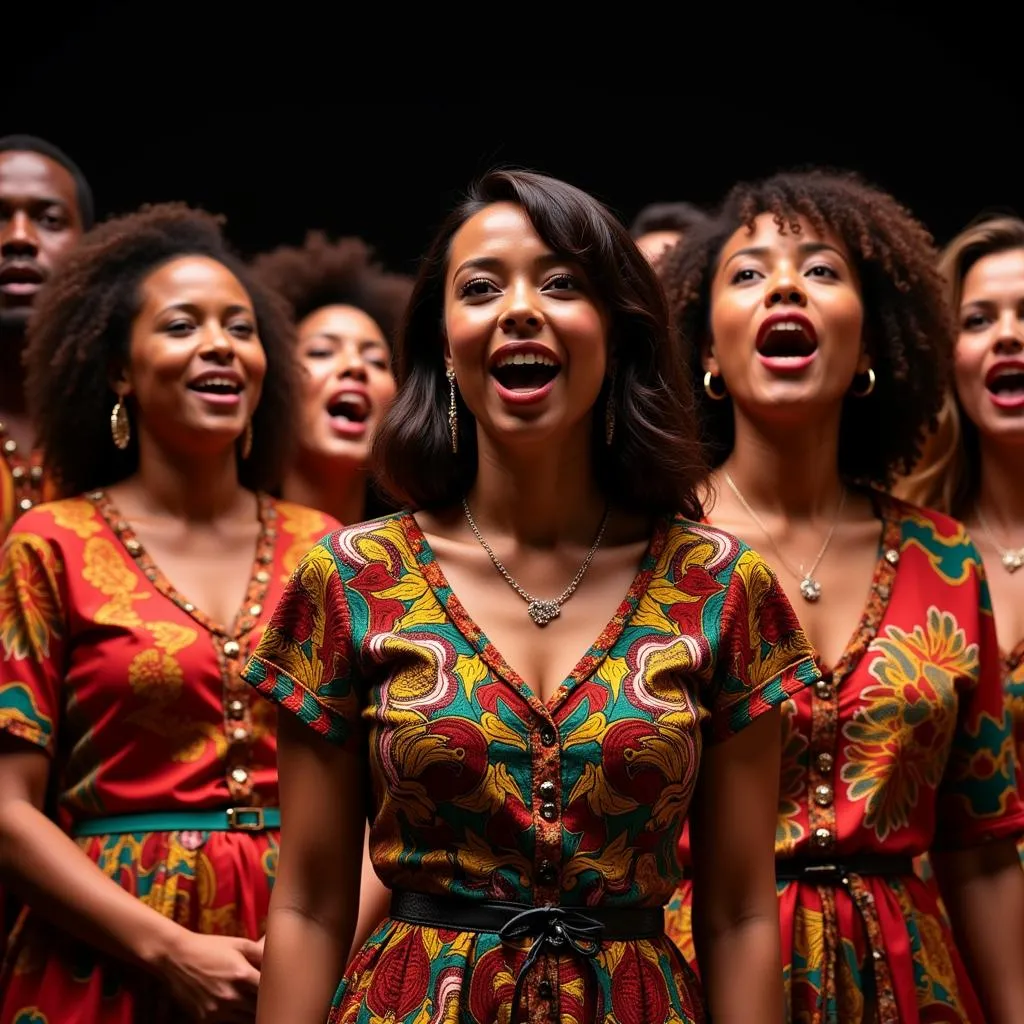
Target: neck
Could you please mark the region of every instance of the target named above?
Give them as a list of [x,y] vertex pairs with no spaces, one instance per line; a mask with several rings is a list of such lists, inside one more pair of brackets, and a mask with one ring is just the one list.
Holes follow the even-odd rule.
[[844,490],[838,469],[839,425],[840,409],[831,418],[824,417],[812,426],[795,428],[791,425],[771,426],[757,425],[737,414],[734,447],[722,468],[729,473],[744,498],[755,510],[772,512],[793,520],[814,518],[834,512]]
[[511,450],[494,446],[482,431],[478,430],[479,452],[477,477],[467,498],[475,519],[482,530],[496,530],[513,536],[522,543],[544,547],[568,540],[588,547],[592,542],[606,504],[593,476],[589,420],[564,443],[545,442],[535,446]]
[[364,519],[367,493],[367,474],[365,469],[348,462],[304,460],[300,459],[289,468],[282,487],[282,496],[285,500],[316,509],[329,515],[345,525],[359,523]]
[[134,480],[146,512],[161,515],[168,515],[188,521],[207,522],[239,514],[251,498],[238,482],[237,459],[234,444],[216,455],[201,459],[192,454],[171,453],[159,447],[151,437],[143,433],[139,439],[139,461]]
[[981,458],[980,486],[977,503],[986,519],[997,526],[1006,526],[1010,531],[1024,523],[1024,449],[1019,445],[1001,445],[983,441],[980,452]]
[[26,414],[25,387],[25,371],[22,360],[25,343],[25,330],[20,324],[12,325],[4,324],[0,330],[0,408],[7,416],[17,416]]

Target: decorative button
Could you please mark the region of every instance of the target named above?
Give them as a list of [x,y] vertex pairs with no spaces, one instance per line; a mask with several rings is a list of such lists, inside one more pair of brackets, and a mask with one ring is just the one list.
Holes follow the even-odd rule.
[[30,474],[31,478],[34,482],[38,482],[42,479],[44,471],[41,466],[36,465],[31,467]]
[[886,584],[880,584],[877,589],[878,594],[883,600],[887,600],[890,596],[891,590],[890,586]]
[[19,508],[22,512],[26,512],[30,510],[34,505],[34,501],[29,498],[24,498],[19,501]]
[[258,560],[260,564],[269,565],[272,561],[274,557],[270,554],[263,554],[259,556]]
[[539,997],[543,999],[551,999],[553,995],[553,988],[548,980],[544,979],[539,982],[537,990]]
[[823,700],[829,700],[832,698],[833,692],[831,684],[825,680],[819,680],[815,685],[815,692],[817,697]]
[[546,746],[551,746],[555,744],[556,740],[556,733],[553,727],[546,723],[541,729],[540,736],[542,743]]
[[883,954],[880,950],[876,949],[872,951],[873,960],[879,961],[883,959]]
[[3,444],[3,451],[8,454],[14,454],[17,450],[17,444],[13,439],[8,439]]
[[815,788],[814,793],[815,802],[822,807],[827,807],[832,804],[834,795],[832,786],[827,784],[821,784]]
[[182,607],[186,612],[191,613],[195,611],[195,607],[193,603],[189,602],[185,602]]
[[827,828],[816,828],[813,834],[813,840],[816,846],[823,848],[829,846],[832,841],[832,832]]
[[232,780],[240,785],[246,783],[249,777],[245,768],[237,767],[230,772]]
[[827,752],[820,752],[816,758],[816,766],[819,772],[824,773],[828,773],[833,769],[834,763],[833,755]]
[[16,481],[21,481],[26,476],[24,467],[20,466],[14,466],[11,471],[12,478]]
[[891,548],[886,550],[884,557],[889,564],[895,566],[899,562],[900,554],[898,550],[894,548]]
[[239,727],[233,730],[231,737],[234,742],[244,742],[248,737],[248,733],[246,729]]
[[540,813],[543,818],[548,821],[554,821],[557,817],[558,812],[556,805],[552,802],[544,802],[540,808]]
[[540,796],[543,800],[550,801],[556,796],[556,787],[554,783],[550,781],[546,781],[541,783],[538,790]]
[[141,551],[141,545],[139,541],[133,538],[129,538],[125,543],[126,548],[133,556],[138,555]]
[[256,574],[255,578],[258,583],[262,584],[266,584],[270,578],[269,573],[263,570],[259,570]]
[[556,867],[551,861],[545,860],[539,864],[537,876],[540,883],[545,886],[549,886],[554,885],[558,877],[558,872]]
[[262,605],[257,603],[249,607],[249,614],[255,617],[260,615],[262,611]]
[[235,640],[230,640],[225,642],[222,649],[225,656],[230,658],[238,656],[240,652],[240,646]]
[[237,720],[244,717],[245,711],[245,705],[243,701],[236,699],[229,702],[227,709],[229,718]]

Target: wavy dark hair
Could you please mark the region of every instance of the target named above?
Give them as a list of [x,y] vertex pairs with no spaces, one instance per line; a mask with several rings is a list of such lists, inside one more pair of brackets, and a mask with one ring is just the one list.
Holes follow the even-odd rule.
[[732,401],[712,401],[702,388],[702,358],[710,329],[711,285],[723,247],[738,229],[752,230],[758,215],[771,214],[781,231],[800,232],[799,218],[804,218],[819,232],[829,231],[840,238],[850,253],[860,280],[864,313],[864,335],[877,386],[867,398],[847,398],[841,419],[838,469],[849,481],[884,488],[916,463],[926,431],[934,427],[950,377],[955,334],[930,233],[890,195],[870,185],[853,173],[819,169],[778,174],[758,182],[736,184],[713,219],[691,231],[657,266],[691,367],[700,417],[713,464],[720,465],[732,450],[735,435]]
[[466,221],[492,203],[511,202],[523,209],[540,238],[556,253],[580,265],[610,317],[609,339],[617,371],[605,384],[597,403],[613,401],[617,425],[612,446],[605,446],[602,416],[594,416],[593,459],[598,484],[611,503],[627,509],[649,513],[679,512],[696,519],[703,513],[695,490],[706,472],[686,363],[672,340],[664,294],[651,267],[619,221],[596,199],[568,183],[527,170],[493,170],[477,181],[439,229],[422,262],[395,351],[399,394],[377,431],[374,446],[374,462],[379,482],[397,501],[414,508],[438,508],[457,502],[473,483],[477,468],[475,420],[459,397],[460,444],[458,456],[451,452],[447,415],[449,390],[443,357],[444,285],[452,238]]
[[393,346],[413,284],[412,277],[387,271],[377,260],[371,247],[359,237],[347,237],[332,241],[321,231],[309,231],[301,247],[281,246],[269,252],[257,255],[251,262],[253,272],[263,284],[279,293],[291,306],[295,320],[300,322],[314,311],[330,305],[351,305],[363,311],[376,322],[389,344]]
[[672,231],[684,234],[707,221],[708,215],[696,205],[683,201],[651,203],[641,209],[630,224],[629,231],[632,238],[637,239],[648,233],[664,231]]
[[267,366],[261,397],[252,419],[253,441],[251,456],[239,462],[239,482],[252,490],[269,490],[278,484],[292,444],[296,384],[292,328],[284,303],[254,280],[243,262],[228,249],[219,218],[176,202],[146,206],[134,213],[106,221],[83,236],[39,292],[30,323],[25,357],[27,397],[47,466],[64,495],[73,495],[121,481],[135,471],[139,459],[136,438],[124,452],[112,445],[109,414],[117,398],[111,383],[112,369],[128,360],[131,327],[141,305],[140,286],[146,276],[171,260],[190,255],[210,257],[226,267],[239,279],[251,298]]

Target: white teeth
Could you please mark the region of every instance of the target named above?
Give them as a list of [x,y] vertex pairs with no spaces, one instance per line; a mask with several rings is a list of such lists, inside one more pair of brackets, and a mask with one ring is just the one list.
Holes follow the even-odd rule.
[[803,331],[802,326],[797,323],[790,321],[782,321],[772,326],[774,330],[799,331]]
[[557,367],[558,363],[554,360],[540,353],[530,352],[524,353],[518,352],[501,357],[496,365],[500,367],[511,365],[540,365]]

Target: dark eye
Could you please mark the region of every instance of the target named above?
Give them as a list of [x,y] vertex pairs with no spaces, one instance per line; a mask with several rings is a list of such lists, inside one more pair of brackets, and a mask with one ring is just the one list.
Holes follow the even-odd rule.
[[382,370],[389,371],[390,369],[390,362],[386,356],[376,356],[369,359],[370,364]]
[[62,230],[66,227],[67,221],[66,217],[59,211],[45,211],[39,219],[39,224],[47,230],[56,231]]
[[748,283],[753,281],[762,276],[760,272],[751,268],[745,268],[737,271],[733,276],[731,280],[732,284]]
[[498,291],[493,282],[484,278],[475,278],[464,283],[459,290],[460,297],[479,297]]
[[580,290],[580,284],[577,278],[570,274],[566,273],[560,273],[555,275],[546,283],[545,288],[552,290]]
[[808,269],[807,276],[823,277],[827,278],[838,279],[838,274],[834,269],[826,264],[818,264]]
[[230,325],[229,329],[234,336],[244,340],[252,338],[256,332],[255,324],[243,321]]
[[307,348],[302,354],[303,358],[320,359],[330,358],[334,353],[332,349],[324,347]]
[[194,325],[190,320],[182,319],[177,319],[166,324],[165,331],[169,334],[176,337],[183,337],[188,335],[194,329]]
[[962,324],[963,329],[969,331],[976,331],[982,329],[987,325],[988,321],[987,317],[983,314],[979,312],[972,312],[963,317]]

